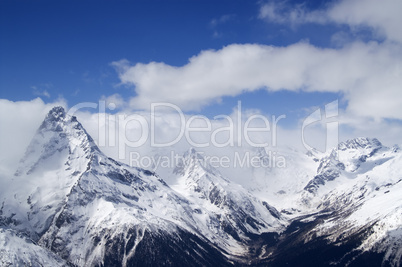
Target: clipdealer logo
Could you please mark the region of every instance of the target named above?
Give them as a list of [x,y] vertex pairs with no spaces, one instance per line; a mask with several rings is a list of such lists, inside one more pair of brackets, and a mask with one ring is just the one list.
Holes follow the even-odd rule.
[[[308,150],[313,150],[313,149],[317,150],[321,152],[326,152],[331,149],[336,148],[339,142],[339,123],[337,120],[339,107],[338,106],[338,100],[333,101],[333,102],[326,104],[324,110],[320,108],[317,109],[304,119],[301,130],[302,142],[303,146]],[[305,139],[305,132],[307,127],[311,125],[320,122],[325,121],[326,134],[325,149],[321,150],[308,144]]]
[[[214,156],[202,155],[211,166],[224,168],[235,167],[251,167],[282,168],[286,167],[286,160],[284,156],[271,149],[277,146],[278,140],[278,125],[281,120],[286,119],[286,115],[266,117],[261,114],[244,115],[240,100],[234,116],[222,115],[217,115],[212,120],[202,115],[187,115],[176,105],[169,103],[152,103],[149,112],[141,112],[129,114],[120,113],[112,114],[116,107],[113,103],[106,104],[105,100],[98,103],[85,102],[78,104],[69,109],[68,114],[72,116],[80,110],[98,109],[98,125],[97,146],[102,147],[113,147],[117,148],[119,160],[126,160],[128,155],[130,165],[151,169],[155,169],[159,167],[174,167],[178,162],[179,155],[174,154],[173,147],[170,155],[151,156],[146,153],[141,153],[132,149],[146,146],[150,148],[170,148],[184,140],[189,147],[197,148],[216,147],[214,148],[235,147],[232,151],[232,155]],[[324,109],[317,108],[303,120],[301,128],[301,143],[308,151],[313,149],[324,152],[338,145],[338,99],[325,105]],[[325,149],[321,150],[308,143],[306,139],[308,127],[319,124],[325,125]],[[163,139],[165,133],[158,131],[158,123],[163,123],[167,114],[175,116],[173,128],[178,132],[169,135],[170,139]],[[263,155],[257,156],[241,149],[243,145],[250,147],[265,149]],[[135,123],[135,135],[126,129],[132,129]],[[203,136],[203,140],[197,139],[193,135]]]

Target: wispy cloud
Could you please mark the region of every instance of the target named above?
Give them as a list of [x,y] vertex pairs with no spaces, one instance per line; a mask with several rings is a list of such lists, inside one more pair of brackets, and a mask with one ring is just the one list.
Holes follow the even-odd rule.
[[237,16],[234,14],[226,14],[224,15],[220,16],[222,17],[212,19],[210,22],[211,27],[215,27],[219,25],[219,24],[223,24],[234,19]]
[[289,6],[286,1],[272,1],[262,5],[259,12],[259,18],[262,19],[268,20],[268,21],[280,24],[288,24],[294,27],[300,24],[309,23],[324,23],[328,21],[327,17],[324,10],[319,10],[311,11],[307,10],[305,4],[300,4],[292,6]]
[[53,87],[54,86],[50,83],[46,83],[38,86],[31,86],[32,90],[33,90],[33,94],[37,96],[42,96],[48,98],[50,98],[51,95],[50,94],[48,91],[49,89]]
[[400,10],[402,10],[402,2],[398,0],[385,0],[381,1],[373,0],[344,0],[332,3],[325,8],[317,10],[309,10],[304,4],[294,5],[290,5],[285,1],[280,2],[276,1],[271,1],[262,5],[259,12],[259,18],[264,19],[270,22],[295,26],[300,24],[311,23],[327,24],[329,23],[344,24],[354,28],[363,26],[370,27],[376,35],[379,35],[386,39],[402,43],[402,32],[399,27],[402,25],[402,19],[400,15]]
[[74,97],[78,95],[80,93],[80,89],[76,89],[71,95],[71,96],[75,96]]
[[237,15],[233,14],[225,14],[218,18],[215,18],[210,21],[210,26],[213,30],[213,35],[211,35],[215,38],[219,38],[223,37],[223,32],[218,29],[220,25],[227,23],[235,19]]

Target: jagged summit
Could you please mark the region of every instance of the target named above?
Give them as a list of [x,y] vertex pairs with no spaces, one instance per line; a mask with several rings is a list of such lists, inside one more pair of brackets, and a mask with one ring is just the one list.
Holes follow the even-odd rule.
[[184,154],[184,156],[188,156],[193,155],[199,154],[198,153],[194,147],[190,147]]
[[[38,131],[49,130],[47,131],[52,131],[61,132],[62,130],[61,124],[64,124],[66,119],[66,112],[63,107],[59,106],[56,106],[49,111],[46,116],[39,128]],[[74,116],[74,120],[76,120],[75,118]]]
[[391,154],[393,150],[383,146],[381,142],[375,138],[360,137],[351,139],[341,143],[328,154],[319,160],[319,166],[317,170],[317,175],[303,188],[311,193],[316,193],[317,189],[323,186],[328,182],[333,181],[342,175],[352,179],[358,175],[367,172],[376,166],[388,160],[393,156]]
[[65,109],[61,106],[56,106],[52,108],[48,113],[45,120],[56,120],[60,118],[65,118],[66,114]]
[[60,124],[66,119],[66,113],[64,108],[60,106],[56,106],[49,111],[38,130],[38,131],[45,130],[57,131],[58,132],[62,131],[62,128]]
[[187,150],[179,160],[176,167],[174,168],[173,173],[176,175],[183,175],[187,172],[191,172],[191,173],[198,169],[211,174],[220,176],[223,180],[227,181],[227,179],[221,175],[217,169],[213,167],[203,155],[205,153],[201,152],[199,152],[194,148],[192,147]]
[[338,148],[339,150],[354,149],[364,149],[377,148],[382,147],[382,143],[376,138],[361,137],[357,137],[359,138],[350,139],[344,142],[339,143]]
[[[96,147],[96,150],[99,150],[94,142],[92,138],[87,132],[75,116],[70,115],[66,113],[64,108],[60,106],[56,106],[50,110],[38,130],[39,132],[44,130],[49,131],[53,131],[58,132],[63,131],[67,134],[69,134],[76,138],[83,138],[90,142],[92,146]],[[61,137],[65,137],[63,134]]]
[[194,162],[192,163],[198,163],[203,165],[205,164],[205,160],[202,154],[203,154],[202,152],[198,152],[195,148],[191,147],[183,154],[182,158],[186,161],[186,163]]
[[[82,125],[78,122],[75,116],[71,116],[66,113],[63,107],[58,106],[51,109],[36,132],[26,151],[24,156],[20,162],[16,175],[29,174],[33,172],[39,164],[49,158],[53,158],[52,163],[53,166],[62,162],[57,162],[57,158],[64,156],[70,155],[69,159],[80,158],[85,154],[84,158],[89,158],[91,153],[100,151],[91,136],[86,131]],[[70,156],[75,155],[74,157]]]
[[[12,186],[13,198],[22,203],[21,208],[22,214],[17,216],[19,221],[22,222],[28,217],[28,223],[21,223],[21,227],[26,228],[33,227],[29,231],[31,236],[39,235],[49,227],[52,218],[58,210],[60,210],[68,194],[81,177],[83,173],[89,169],[93,160],[102,157],[106,158],[96,145],[94,141],[75,117],[67,114],[63,107],[58,106],[51,109],[44,119],[31,141],[23,157],[20,161],[18,168],[13,179],[15,182]],[[6,199],[11,197],[4,196]]]

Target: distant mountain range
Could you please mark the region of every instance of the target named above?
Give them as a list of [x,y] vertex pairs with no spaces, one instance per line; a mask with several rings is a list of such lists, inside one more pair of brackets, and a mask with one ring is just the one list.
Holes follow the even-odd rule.
[[[0,266],[402,266],[402,153],[398,146],[387,148],[376,139],[358,138],[341,143],[329,153],[323,154],[313,151],[306,154],[288,152],[293,167],[277,171],[268,167],[262,170],[250,170],[252,183],[248,186],[236,184],[231,177],[226,177],[206,161],[202,155],[190,147],[173,171],[176,183],[169,186],[157,173],[119,163],[102,152],[76,118],[67,114],[63,108],[55,107],[48,114],[29,145],[17,171],[13,177],[0,177],[9,180],[8,187],[0,189]],[[269,156],[263,148],[254,151],[263,160]],[[267,183],[265,177],[273,177]]]

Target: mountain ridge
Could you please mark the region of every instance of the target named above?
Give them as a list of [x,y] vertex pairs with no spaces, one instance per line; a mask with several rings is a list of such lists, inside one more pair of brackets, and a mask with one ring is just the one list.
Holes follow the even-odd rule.
[[[325,155],[316,155],[318,167],[316,174],[298,194],[300,205],[288,208],[306,209],[289,216],[286,210],[278,211],[275,207],[255,196],[253,191],[234,183],[209,164],[203,156],[192,147],[185,153],[174,170],[179,182],[171,187],[154,172],[122,164],[103,154],[92,138],[74,116],[68,115],[62,107],[55,107],[48,114],[36,133],[24,156],[8,190],[1,192],[0,223],[0,244],[6,249],[8,240],[37,252],[22,257],[18,257],[19,249],[8,250],[0,260],[4,264],[38,262],[38,253],[45,253],[45,257],[56,265],[89,266],[110,265],[115,266],[150,265],[203,266],[264,265],[281,266],[291,263],[306,267],[312,264],[329,265],[334,262],[340,265],[356,263],[368,258],[393,266],[400,266],[402,254],[402,231],[401,200],[398,193],[402,188],[402,177],[397,167],[402,161],[402,155],[397,147],[389,148],[383,146],[377,139],[357,138],[340,143],[337,148]],[[308,257],[312,252],[317,253],[318,244],[328,251],[319,259]],[[255,152],[263,158],[265,150]],[[315,161],[307,155],[305,160]],[[381,203],[389,205],[385,209]],[[269,171],[265,174],[275,175]]]

